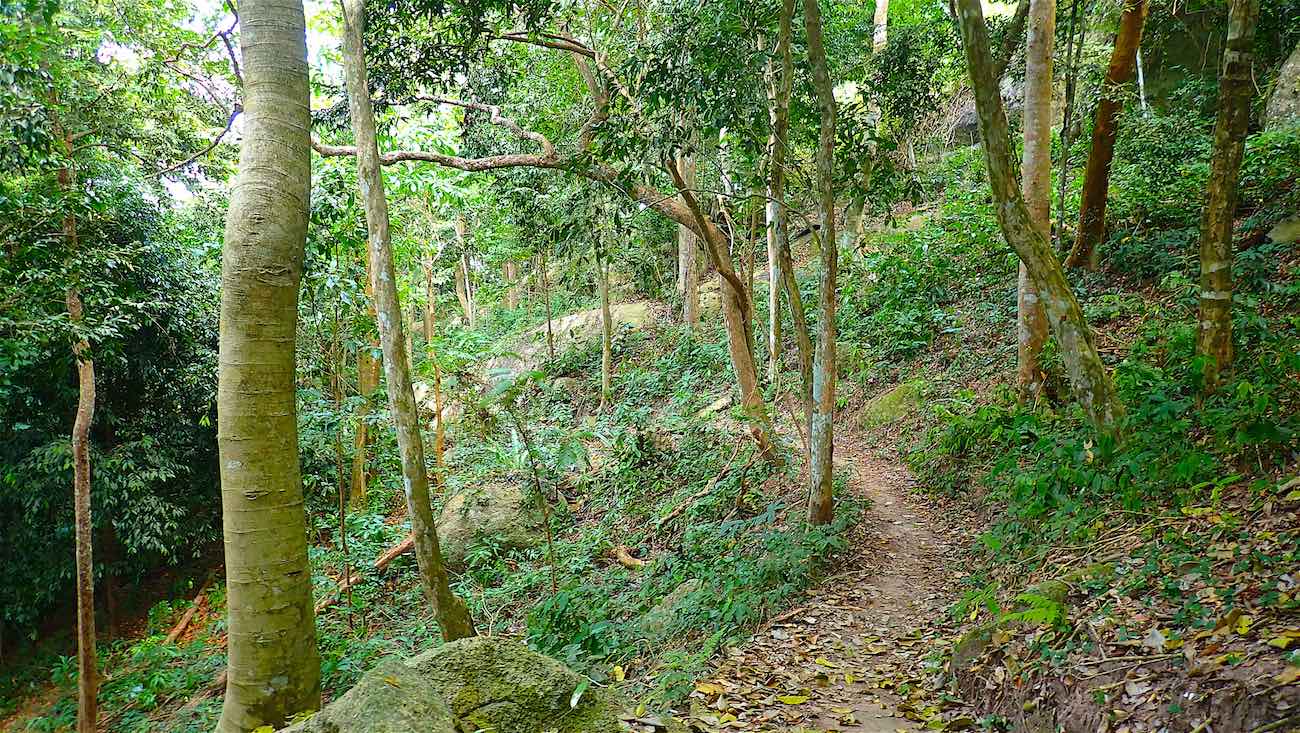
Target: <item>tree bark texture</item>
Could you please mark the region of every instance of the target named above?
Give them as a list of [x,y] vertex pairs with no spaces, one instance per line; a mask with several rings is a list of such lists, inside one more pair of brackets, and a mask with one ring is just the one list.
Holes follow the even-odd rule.
[[599,411],[603,412],[610,404],[612,397],[612,319],[610,307],[609,278],[607,253],[598,251],[596,261],[599,291],[601,302],[601,396]]
[[810,67],[820,113],[819,142],[816,159],[818,196],[821,216],[820,247],[818,332],[813,367],[813,414],[810,429],[810,492],[807,518],[811,524],[828,524],[833,518],[833,479],[834,417],[836,394],[836,367],[837,245],[835,235],[834,145],[836,107],[823,40],[819,0],[803,0]]
[[873,53],[879,53],[884,50],[887,44],[887,29],[889,0],[876,0],[873,19],[874,23],[873,40]]
[[344,62],[352,126],[357,145],[358,180],[366,214],[370,259],[375,269],[374,281],[379,330],[390,406],[395,422],[406,498],[423,589],[447,642],[475,635],[466,605],[451,592],[441,554],[433,517],[419,421],[402,332],[402,322],[389,229],[389,219],[378,149],[374,116],[367,82],[362,36],[364,9],[362,0],[344,0]]
[[426,344],[431,343],[436,326],[435,316],[436,312],[436,293],[433,281],[434,271],[433,258],[432,254],[426,254],[422,260],[425,282],[425,305],[423,315],[424,338]]
[[[994,73],[996,78],[1000,80],[1006,73],[1025,34],[1027,24],[1031,10],[1031,0],[1019,0],[1014,14],[1007,27],[1002,46],[997,59]],[[1055,18],[1053,13],[1052,22],[1054,27]]]
[[518,308],[520,303],[520,288],[518,268],[518,263],[513,260],[507,260],[503,265],[503,275],[507,285],[505,296],[506,307],[512,309]]
[[310,191],[309,91],[304,12],[301,0],[244,0],[240,5],[241,45],[244,68],[244,131],[237,178],[231,193],[223,247],[218,388],[218,430],[228,602],[228,673],[219,731],[242,733],[267,724],[277,728],[293,715],[320,707],[320,664],[317,650],[298,449],[295,396],[295,344],[299,285],[302,272]]
[[1109,179],[1118,129],[1118,119],[1122,110],[1125,88],[1133,78],[1137,50],[1140,46],[1149,0],[1125,0],[1120,26],[1102,88],[1102,95],[1097,108],[1090,150],[1085,171],[1078,229],[1073,247],[1065,266],[1096,269],[1099,257],[1097,248],[1105,232],[1105,216]]
[[1238,178],[1242,162],[1252,94],[1253,43],[1260,5],[1259,0],[1231,0],[1226,46],[1221,68],[1218,110],[1206,203],[1202,216],[1200,237],[1201,289],[1199,300],[1197,354],[1206,358],[1203,389],[1212,393],[1232,370],[1234,353],[1232,338],[1231,306],[1232,302],[1233,222],[1238,196]]
[[1095,347],[1091,330],[1048,240],[1034,222],[1014,178],[1007,122],[990,57],[988,37],[979,0],[958,0],[959,16],[965,53],[974,90],[987,168],[998,220],[1004,237],[1020,257],[1045,309],[1052,332],[1059,344],[1074,394],[1092,423],[1104,432],[1117,433],[1124,410]]
[[[1024,140],[1022,163],[1022,194],[1032,222],[1044,238],[1050,241],[1051,191],[1051,145],[1053,50],[1055,34],[1056,0],[1028,0],[1028,37],[1026,47],[1025,101],[1023,118]],[[1017,386],[1021,399],[1032,403],[1039,399],[1044,384],[1040,356],[1048,334],[1047,317],[1023,261],[1019,267],[1017,332],[1018,354]]]

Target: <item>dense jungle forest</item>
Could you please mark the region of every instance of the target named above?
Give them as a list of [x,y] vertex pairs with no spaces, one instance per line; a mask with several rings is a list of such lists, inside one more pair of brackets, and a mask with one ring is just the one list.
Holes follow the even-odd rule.
[[1101,733],[1287,733],[1300,727],[1300,0],[0,0],[0,731],[295,733],[893,733],[912,730]]

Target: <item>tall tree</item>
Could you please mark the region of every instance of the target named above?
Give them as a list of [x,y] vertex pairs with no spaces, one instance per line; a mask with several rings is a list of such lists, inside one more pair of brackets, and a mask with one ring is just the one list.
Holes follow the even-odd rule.
[[1095,119],[1090,151],[1085,170],[1078,229],[1072,250],[1065,263],[1067,267],[1083,267],[1096,270],[1098,263],[1097,247],[1105,232],[1105,214],[1110,173],[1118,130],[1118,119],[1122,110],[1126,87],[1132,79],[1148,8],[1148,0],[1125,0],[1118,33],[1104,81]]
[[320,678],[298,448],[295,394],[295,340],[310,191],[309,91],[304,11],[300,0],[244,0],[240,5],[245,115],[238,176],[231,192],[222,257],[222,287],[217,408],[229,618],[227,684],[219,731],[248,731],[263,725],[281,726],[290,715],[320,707]]
[[1092,332],[1048,240],[1034,223],[1015,180],[1007,122],[990,55],[988,35],[979,0],[957,0],[964,50],[974,91],[987,169],[999,224],[1004,237],[1023,262],[1044,306],[1052,332],[1059,344],[1075,396],[1094,425],[1104,432],[1116,433],[1124,411],[1094,344]]
[[364,8],[362,0],[342,0],[344,15],[344,65],[352,127],[357,146],[358,180],[365,208],[370,259],[374,269],[375,299],[389,403],[395,422],[405,493],[423,591],[437,618],[443,637],[449,641],[475,635],[467,608],[451,591],[442,558],[434,521],[418,416],[404,343],[403,328],[389,228],[389,217],[365,64],[363,42]]
[[1231,306],[1233,291],[1232,274],[1233,252],[1232,242],[1233,222],[1238,196],[1238,182],[1250,112],[1250,103],[1254,86],[1252,82],[1253,44],[1260,6],[1259,0],[1232,0],[1229,13],[1229,24],[1221,71],[1217,118],[1206,202],[1201,223],[1200,241],[1201,289],[1199,303],[1197,354],[1205,358],[1204,387],[1207,392],[1214,391],[1233,365]]
[[[84,322],[84,308],[80,290],[75,281],[69,283],[65,293],[65,302],[70,324],[74,330],[72,348],[78,375],[78,399],[71,439],[73,473],[76,584],[77,592],[78,733],[93,733],[97,728],[97,706],[98,676],[96,646],[91,498],[91,470],[89,450],[89,434],[95,411],[95,369],[88,339],[75,332]],[[73,135],[56,125],[56,131],[67,158],[58,171],[57,178],[67,209],[63,217],[62,230],[69,255],[74,258],[79,248],[77,217],[72,207],[76,184],[76,175],[73,166]]]
[[[682,321],[694,330],[698,328],[700,300],[699,296],[700,280],[700,270],[698,237],[691,227],[678,224],[678,258],[679,288],[683,297],[683,306]],[[685,185],[693,189],[696,185],[696,172],[695,157],[693,153],[685,153],[677,156],[677,165]]]
[[[1033,224],[1045,238],[1050,240],[1052,87],[1056,0],[1029,0],[1023,121],[1024,139],[1022,166],[1022,193]],[[1046,315],[1025,265],[1021,261],[1018,274],[1018,388],[1021,398],[1032,402],[1038,399],[1043,386],[1040,356],[1048,331]]]
[[818,331],[813,368],[813,409],[810,429],[810,488],[808,519],[812,524],[827,524],[833,519],[833,479],[834,415],[836,396],[836,366],[837,245],[835,234],[834,154],[836,106],[823,39],[819,0],[804,0],[803,5],[810,66],[820,114],[819,141],[816,158],[817,188],[821,218],[820,246]]

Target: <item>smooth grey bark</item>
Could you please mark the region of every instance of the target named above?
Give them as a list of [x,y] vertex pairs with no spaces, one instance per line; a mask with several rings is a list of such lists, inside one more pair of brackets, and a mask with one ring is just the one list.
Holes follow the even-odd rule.
[[389,404],[395,422],[405,496],[411,521],[415,552],[423,591],[438,621],[444,640],[450,641],[475,635],[466,605],[452,593],[440,550],[433,516],[422,438],[404,341],[402,311],[398,296],[389,227],[389,217],[378,149],[373,109],[370,101],[362,37],[364,9],[362,0],[342,0],[344,15],[344,65],[352,125],[357,149],[358,182],[365,209],[370,259],[374,267],[375,300]]
[[997,217],[1004,237],[1023,262],[1044,306],[1052,332],[1060,345],[1064,362],[1075,396],[1094,425],[1103,432],[1118,433],[1124,410],[1095,347],[1092,332],[1048,240],[1034,223],[1014,177],[1007,122],[990,57],[988,36],[979,0],[957,0],[964,50],[975,96],[986,163]]
[[836,107],[823,40],[819,0],[803,0],[809,59],[820,116],[819,139],[816,162],[818,195],[821,215],[820,246],[818,332],[813,365],[813,402],[812,419],[809,431],[811,452],[808,521],[814,524],[827,524],[833,519],[833,476],[834,418],[836,395],[836,369],[837,245],[835,234],[834,155]]
[[[1056,0],[1028,0],[1028,36],[1026,44],[1026,64],[1023,125],[1022,194],[1033,223],[1045,239],[1050,239],[1052,82],[1053,76],[1053,49],[1055,34]],[[1018,358],[1017,383],[1020,399],[1033,403],[1039,399],[1044,384],[1040,356],[1049,331],[1046,315],[1023,261],[1018,267],[1017,330]]]
[[[689,227],[679,224],[678,231],[679,288],[683,295],[683,322],[693,330],[698,329],[700,302],[699,298],[700,276],[699,247],[697,234]],[[678,156],[677,165],[686,186],[694,188],[696,184],[696,167],[693,153]]]
[[244,124],[238,174],[231,192],[223,246],[218,385],[218,435],[228,607],[228,662],[225,697],[218,731],[243,733],[264,725],[279,727],[293,715],[320,707],[320,665],[317,651],[298,447],[295,382],[295,339],[310,194],[309,90],[304,11],[300,0],[243,0],[239,7],[244,81]]
[[1232,370],[1234,353],[1231,322],[1233,243],[1233,222],[1238,196],[1238,183],[1250,113],[1252,93],[1253,45],[1260,4],[1258,0],[1231,0],[1229,26],[1221,70],[1218,110],[1206,203],[1202,217],[1200,238],[1201,290],[1199,300],[1197,354],[1205,357],[1204,390],[1212,393]]

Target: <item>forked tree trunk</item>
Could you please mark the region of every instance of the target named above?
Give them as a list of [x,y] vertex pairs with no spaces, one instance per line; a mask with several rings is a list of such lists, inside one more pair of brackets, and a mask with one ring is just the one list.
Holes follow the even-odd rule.
[[1221,71],[1218,111],[1206,204],[1202,216],[1200,237],[1201,287],[1199,303],[1197,354],[1206,358],[1203,388],[1212,393],[1232,370],[1234,353],[1232,339],[1231,305],[1232,301],[1233,222],[1238,196],[1238,180],[1249,119],[1252,91],[1253,43],[1260,5],[1259,0],[1231,0],[1228,33]]
[[1118,433],[1123,409],[1093,342],[1093,336],[1080,307],[1048,240],[1034,223],[1018,188],[1013,171],[1007,123],[990,57],[988,37],[979,0],[958,0],[963,46],[975,95],[985,158],[997,216],[1003,235],[1023,262],[1044,306],[1052,332],[1060,346],[1073,391],[1092,423],[1104,432]]
[[[679,225],[678,231],[679,287],[683,295],[683,322],[693,330],[699,329],[699,304],[700,268],[698,238],[694,231],[684,225]],[[686,186],[693,189],[697,183],[694,155],[683,155],[678,157],[678,167]]]
[[441,555],[430,502],[430,494],[418,417],[406,354],[403,348],[402,320],[389,229],[389,218],[376,138],[375,124],[366,75],[362,36],[364,13],[362,0],[343,0],[344,18],[344,63],[352,125],[357,145],[358,178],[365,207],[370,258],[375,270],[376,303],[390,407],[395,421],[405,492],[423,590],[436,616],[444,639],[448,641],[473,636],[474,632],[467,608],[451,591]]
[[[1025,98],[1023,120],[1024,133],[1022,193],[1033,225],[1050,241],[1052,88],[1056,0],[1029,0],[1028,37],[1026,48]],[[1043,374],[1040,357],[1048,332],[1046,315],[1025,265],[1021,261],[1018,276],[1018,316],[1017,320],[1018,370],[1017,382],[1020,399],[1032,403],[1039,399],[1043,386]]]
[[[86,338],[74,335],[72,350],[77,367],[79,393],[76,413],[70,438],[73,470],[76,584],[77,599],[78,733],[95,733],[98,719],[97,696],[99,678],[97,664],[95,617],[89,439],[89,432],[94,416],[96,392],[94,363]],[[65,196],[71,196],[76,180],[72,166],[73,138],[65,133],[62,137],[68,161],[58,172],[58,183]],[[71,327],[75,330],[84,322],[83,305],[79,289],[70,283],[65,294],[65,303]],[[79,246],[76,215],[69,210],[64,216],[62,226],[69,257],[75,256]]]
[[810,66],[820,114],[819,137],[816,166],[821,220],[821,245],[819,276],[819,305],[818,332],[813,369],[813,414],[810,429],[810,491],[807,518],[811,524],[828,524],[833,518],[833,480],[834,416],[836,397],[836,366],[837,244],[835,236],[834,157],[836,107],[823,40],[819,0],[803,0]]
[[1133,77],[1136,55],[1139,48],[1148,7],[1148,0],[1125,0],[1120,26],[1103,85],[1101,98],[1098,104],[1083,186],[1078,229],[1073,247],[1065,266],[1096,269],[1098,262],[1098,246],[1105,232],[1105,216],[1109,179],[1118,129],[1118,119],[1122,110],[1125,88]]
[[320,663],[317,651],[297,436],[295,380],[295,337],[310,195],[309,91],[304,11],[298,0],[243,0],[240,5],[242,58],[244,63],[244,124],[238,175],[230,196],[223,251],[218,390],[218,426],[228,611],[228,672],[219,732],[242,732],[266,725],[277,728],[293,715],[320,706]]

